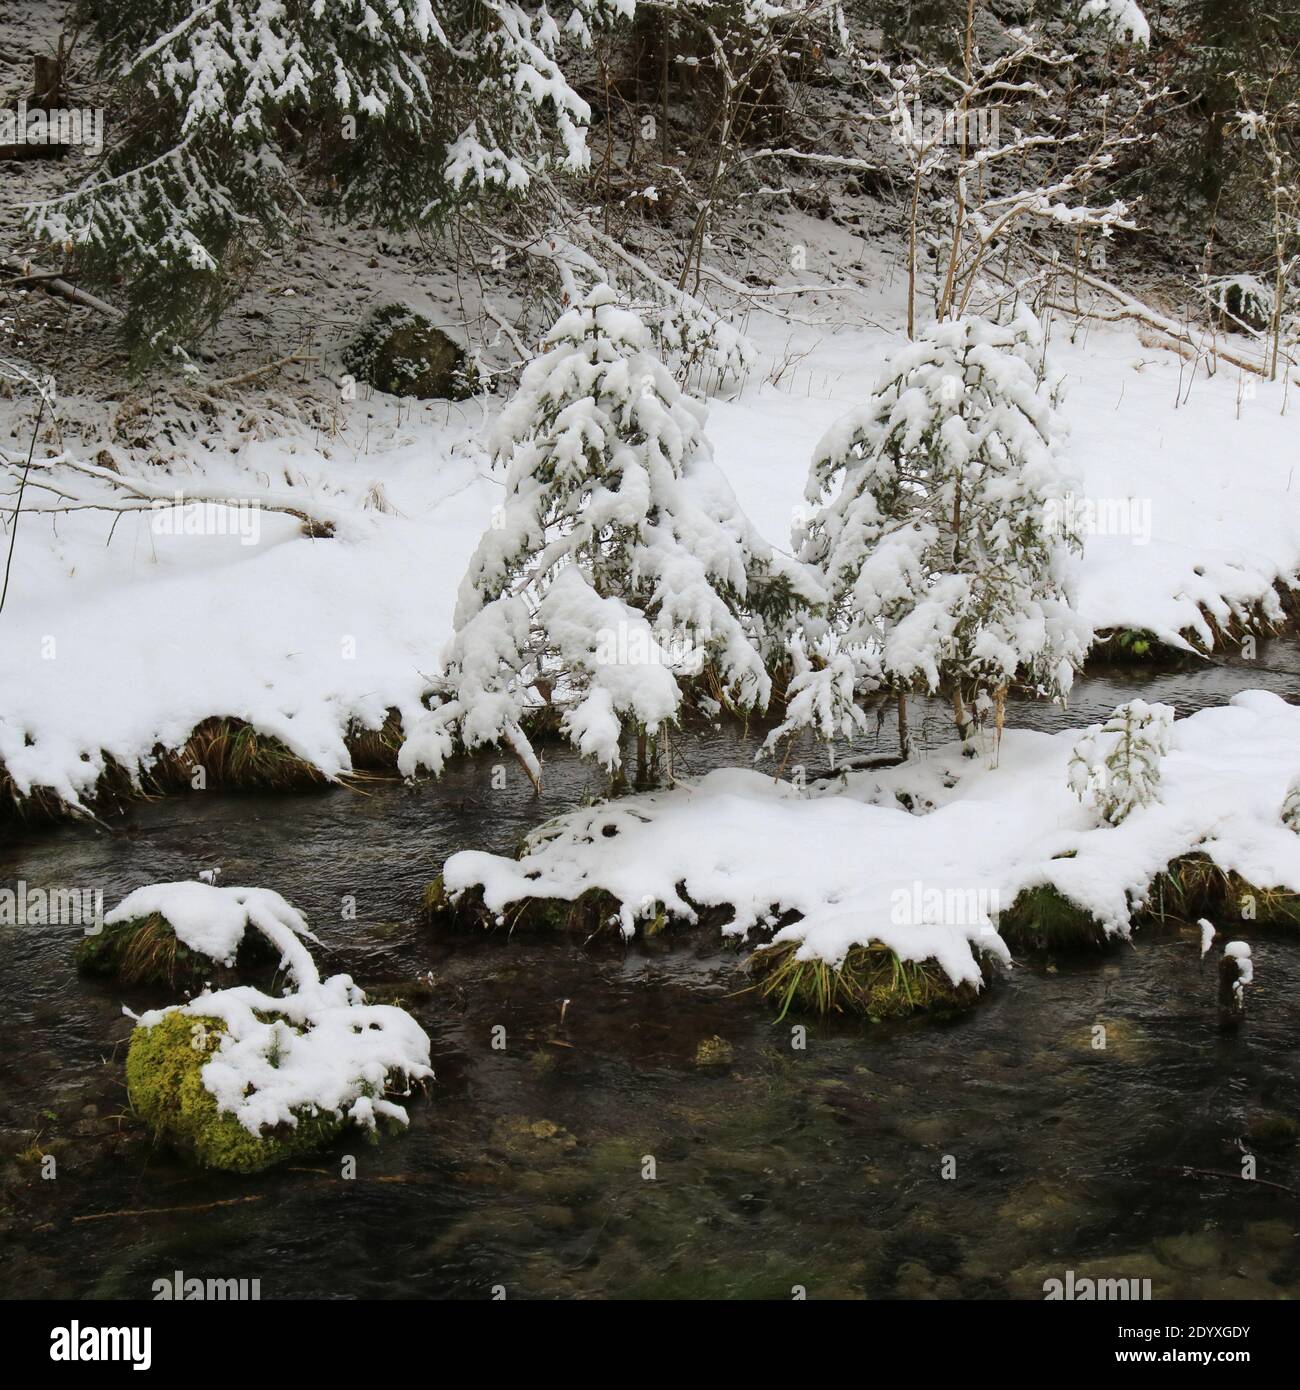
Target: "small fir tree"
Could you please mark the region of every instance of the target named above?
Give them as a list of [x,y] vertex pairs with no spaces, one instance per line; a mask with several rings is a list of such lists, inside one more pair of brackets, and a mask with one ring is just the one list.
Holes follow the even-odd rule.
[[1113,826],[1122,823],[1133,810],[1158,802],[1163,758],[1168,752],[1175,710],[1167,705],[1136,700],[1120,705],[1105,723],[1090,727],[1075,744],[1068,766],[1069,785],[1082,802],[1093,807],[1104,822]]
[[779,560],[744,517],[726,481],[710,460],[703,407],[685,395],[654,351],[645,323],[603,284],[563,315],[549,336],[549,349],[525,370],[517,396],[502,414],[492,441],[495,457],[506,465],[506,499],[475,551],[460,588],[453,637],[431,711],[402,749],[400,765],[409,776],[422,766],[438,773],[457,741],[468,747],[505,740],[537,779],[539,769],[521,723],[528,708],[547,699],[561,711],[561,727],[573,744],[612,771],[621,765],[620,739],[629,725],[640,733],[638,773],[644,777],[645,739],[676,718],[689,684],[737,709],[762,710],[771,696],[767,662],[781,649],[794,611],[822,597],[797,566]]
[[1056,442],[1062,427],[1043,379],[1043,341],[1034,317],[1024,312],[1007,326],[972,317],[933,324],[892,357],[870,402],[834,424],[815,452],[806,493],[813,515],[794,537],[802,559],[818,570],[829,596],[829,620],[840,650],[854,657],[860,690],[882,684],[897,692],[942,693],[950,698],[961,737],[969,738],[973,718],[993,709],[999,725],[1008,685],[1019,677],[1041,695],[1063,700],[1086,650],[1090,632],[1071,607],[1065,572],[1066,553],[1079,548],[1067,507],[1068,485]]

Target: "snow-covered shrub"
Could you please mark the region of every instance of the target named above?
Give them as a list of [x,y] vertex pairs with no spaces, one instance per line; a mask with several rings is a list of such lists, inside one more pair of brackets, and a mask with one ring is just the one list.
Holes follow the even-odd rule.
[[1106,723],[1092,726],[1075,742],[1068,768],[1069,785],[1082,802],[1092,806],[1106,823],[1119,826],[1133,810],[1158,802],[1162,759],[1168,751],[1175,711],[1170,705],[1134,700],[1118,706]]
[[741,381],[756,360],[756,352],[749,340],[735,327],[699,301],[684,295],[662,309],[652,329],[656,342],[681,381],[685,383],[693,377],[713,389]]
[[774,749],[782,739],[801,729],[809,729],[816,738],[828,743],[865,733],[869,724],[856,696],[868,681],[852,654],[829,646],[810,657],[803,635],[796,635],[789,645],[790,673],[786,687],[785,714],[781,724],[772,730],[765,742],[765,748]]
[[99,170],[67,194],[34,206],[32,227],[55,244],[76,247],[81,275],[106,282],[125,277],[129,332],[141,353],[166,349],[169,340],[206,324],[228,297],[234,274],[265,245],[290,232],[310,174],[326,182],[344,211],[399,228],[444,215],[469,198],[522,192],[542,165],[584,171],[589,159],[584,135],[591,111],[567,80],[555,57],[562,41],[589,45],[592,28],[632,14],[632,0],[575,0],[559,15],[530,0],[492,0],[486,7],[340,0],[309,4],[286,0],[118,0],[82,10],[101,42],[102,69],[116,80],[113,141]]
[[1256,276],[1247,272],[1206,280],[1201,289],[1207,301],[1229,329],[1242,324],[1259,332],[1266,329],[1272,321],[1275,301],[1273,290]]
[[398,758],[402,772],[440,771],[457,738],[468,748],[505,740],[536,777],[538,766],[520,722],[527,709],[548,698],[562,713],[561,729],[578,748],[612,770],[620,764],[620,739],[626,725],[651,734],[678,714],[686,683],[707,675],[711,689],[739,709],[763,709],[771,693],[766,661],[783,640],[785,623],[796,604],[817,602],[819,593],[797,567],[780,561],[745,518],[727,482],[713,466],[704,432],[705,408],[685,395],[652,347],[649,332],[637,314],[619,306],[608,286],[599,286],[562,316],[548,338],[548,350],[525,370],[517,396],[500,417],[492,442],[495,457],[506,464],[506,499],[478,544],[460,588],[451,638],[432,710],[410,734]]
[[427,318],[400,304],[387,304],[374,311],[343,355],[343,364],[348,372],[377,389],[400,397],[461,399],[470,394],[472,387],[465,351]]
[[1288,828],[1300,836],[1300,776],[1297,776],[1291,783],[1286,793],[1281,810],[1281,819]]
[[1080,22],[1096,21],[1118,40],[1142,46],[1149,46],[1150,38],[1149,24],[1139,4],[1134,0],[1086,0],[1079,12]]
[[1089,632],[1070,605],[1064,570],[1065,553],[1080,546],[1060,504],[1069,487],[1056,442],[1062,427],[1041,374],[1043,342],[1036,320],[1024,311],[1008,326],[973,317],[933,324],[893,355],[870,402],[834,424],[815,450],[805,496],[815,512],[794,537],[802,560],[817,568],[829,594],[831,625],[842,647],[863,653],[866,674],[897,690],[949,694],[963,737],[968,732],[968,706],[978,714],[999,703],[1012,680],[1021,677],[1044,696],[1063,698],[1086,651]]
[[232,959],[246,928],[252,926],[278,949],[293,987],[280,997],[246,985],[202,994],[188,1004],[141,1014],[128,1049],[127,1075],[129,1099],[155,1133],[193,1154],[201,1164],[239,1171],[255,1171],[327,1141],[348,1122],[372,1132],[379,1120],[407,1124],[407,1113],[387,1096],[431,1075],[428,1037],[408,1013],[392,1006],[366,1004],[363,992],[344,974],[322,980],[302,938],[312,939],[300,914],[275,893],[260,889],[218,888],[197,882],[149,885],[130,895],[105,921],[127,914],[159,914],[172,924],[178,937],[215,959]]

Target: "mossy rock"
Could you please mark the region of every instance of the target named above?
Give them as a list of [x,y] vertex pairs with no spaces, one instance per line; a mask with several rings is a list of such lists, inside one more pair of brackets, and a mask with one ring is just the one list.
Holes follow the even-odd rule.
[[997,925],[999,933],[1012,950],[1047,949],[1051,950],[1103,946],[1108,938],[1103,926],[1083,909],[1048,884],[1020,891],[1012,905],[1000,914]]
[[453,917],[455,909],[448,896],[442,875],[436,875],[424,888],[417,917],[422,924],[429,925]]
[[336,1137],[345,1122],[338,1116],[320,1113],[299,1115],[296,1126],[282,1125],[257,1138],[231,1114],[218,1111],[215,1099],[203,1084],[201,1073],[226,1030],[221,1020],[170,1011],[151,1027],[138,1026],[133,1032],[127,1053],[126,1072],[130,1104],[152,1133],[204,1167],[239,1173],[255,1173],[326,1145]]
[[[573,901],[554,898],[528,898],[509,905],[500,915],[501,921],[484,904],[481,887],[467,889],[451,902],[441,875],[428,882],[422,896],[418,917],[425,924],[445,924],[459,928],[538,932],[563,931],[579,932],[586,936],[605,930],[617,930],[619,906],[617,899],[602,889],[588,889]],[[662,929],[663,922],[658,917],[643,924],[650,933]]]
[[463,349],[425,317],[400,304],[389,304],[375,310],[345,354],[344,364],[348,371],[377,390],[394,395],[420,398],[463,399],[474,391],[476,377]]
[[[235,978],[236,972],[179,941],[170,923],[160,913],[106,925],[98,933],[82,937],[73,951],[77,970],[87,975],[114,978],[125,984],[165,985],[170,990],[194,988],[208,982],[222,983]],[[258,932],[248,932],[241,943],[235,964],[250,969],[275,961],[276,951]]]
[[734,1048],[730,1042],[718,1035],[713,1035],[698,1042],[693,1063],[699,1069],[709,1071],[714,1070],[721,1071],[730,1067],[734,1059]]
[[1250,1146],[1268,1152],[1282,1152],[1294,1147],[1300,1136],[1300,1124],[1291,1116],[1278,1112],[1269,1111],[1256,1114],[1249,1118],[1243,1135]]

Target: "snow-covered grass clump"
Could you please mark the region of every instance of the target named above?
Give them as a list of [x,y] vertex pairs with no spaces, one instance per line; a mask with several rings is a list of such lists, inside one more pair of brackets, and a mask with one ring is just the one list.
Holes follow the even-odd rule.
[[86,936],[77,947],[78,967],[91,974],[113,975],[127,983],[192,984],[204,980],[215,967],[232,968],[244,947],[251,957],[274,955],[288,969],[305,978],[314,968],[304,942],[315,940],[302,916],[277,893],[266,889],[233,886],[219,887],[207,882],[181,881],[149,885],[135,890],[103,918],[101,929]]
[[[722,932],[745,938],[777,928],[754,958],[759,968],[780,969],[791,958],[815,971],[794,994],[813,1003],[832,972],[874,950],[888,969],[926,967],[957,992],[979,990],[985,963],[1011,959],[1000,925],[1017,918],[1032,895],[1063,903],[1099,935],[1126,936],[1148,904],[1154,880],[1183,857],[1198,856],[1222,879],[1272,889],[1292,904],[1300,893],[1300,841],[1280,824],[1276,808],[1286,786],[1288,752],[1300,737],[1300,709],[1266,692],[1246,692],[1224,707],[1202,711],[1172,728],[1161,799],[1136,808],[1118,825],[1102,824],[1071,792],[1067,771],[1078,732],[1006,731],[997,768],[965,758],[956,743],[899,768],[854,773],[808,792],[749,770],[722,770],[674,790],[623,799],[562,815],[531,837],[518,860],[477,852],[454,854],[444,866],[443,885],[451,901],[476,902],[497,918],[527,900],[573,903],[585,894],[605,895],[624,934],[664,914],[689,922],[725,909],[731,915]],[[1037,941],[1032,912],[1014,936],[1017,944]],[[859,993],[847,987],[828,999],[834,1005]]]
[[300,914],[269,890],[208,887],[202,884],[156,884],[131,894],[109,918],[129,912],[157,915],[174,924],[178,939],[234,955],[246,925],[256,929],[278,948],[293,987],[279,997],[248,985],[206,992],[187,1004],[141,1014],[126,1059],[131,1103],[156,1132],[191,1152],[205,1165],[249,1172],[324,1142],[348,1122],[372,1132],[381,1120],[407,1124],[406,1111],[388,1097],[431,1075],[429,1038],[409,1014],[394,1006],[366,1004],[365,995],[346,974],[322,980],[302,938],[312,939]]

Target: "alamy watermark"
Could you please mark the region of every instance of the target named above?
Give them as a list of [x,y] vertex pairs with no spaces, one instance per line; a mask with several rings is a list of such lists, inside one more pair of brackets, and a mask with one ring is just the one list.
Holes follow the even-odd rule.
[[154,1301],[261,1301],[260,1278],[214,1278],[186,1277],[181,1270],[175,1270],[171,1276],[158,1278],[151,1285]]
[[910,108],[910,124],[900,119],[893,124],[892,138],[896,143],[921,145],[928,148],[939,145],[960,146],[965,148],[995,146],[999,140],[1000,112],[995,108],[927,108],[917,97]]
[[1043,505],[1043,526],[1049,535],[1104,536],[1126,536],[1134,546],[1148,545],[1152,536],[1152,506],[1150,498],[1079,497],[1067,492],[1062,498],[1049,498]]
[[239,498],[224,502],[188,501],[184,493],[177,490],[171,499],[154,499],[151,504],[151,530],[155,535],[214,536],[237,535],[242,545],[256,545],[260,539],[261,507],[259,500]]
[[995,887],[970,885],[936,884],[915,880],[910,885],[897,887],[891,892],[890,917],[892,925],[909,926],[924,924],[991,928],[1001,910],[1001,891]]
[[1043,1282],[1044,1301],[1150,1301],[1152,1297],[1152,1282],[1150,1278],[1097,1278],[1076,1276],[1074,1270],[1066,1270],[1064,1279],[1050,1278]]
[[86,929],[86,934],[98,934],[103,928],[103,892],[99,889],[64,887],[47,888],[31,887],[22,879],[13,887],[0,887],[0,927],[9,926],[78,925]]
[[677,674],[696,675],[703,669],[707,654],[706,649],[693,641],[687,634],[667,629],[655,630],[645,623],[620,622],[609,627],[598,629],[593,660],[597,666],[662,666]]
[[103,150],[103,108],[71,108],[29,109],[26,99],[18,101],[16,110],[0,108],[0,145],[21,146],[80,146],[94,156]]

